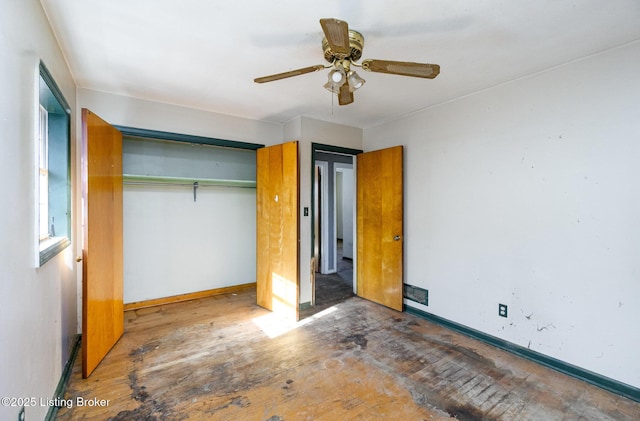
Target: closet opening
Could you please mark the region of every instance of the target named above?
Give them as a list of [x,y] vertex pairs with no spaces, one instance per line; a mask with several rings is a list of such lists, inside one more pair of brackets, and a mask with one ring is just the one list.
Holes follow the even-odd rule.
[[125,309],[188,299],[231,288],[255,286],[256,215],[256,151],[261,145],[170,133],[118,127],[123,134],[123,240],[124,296]]

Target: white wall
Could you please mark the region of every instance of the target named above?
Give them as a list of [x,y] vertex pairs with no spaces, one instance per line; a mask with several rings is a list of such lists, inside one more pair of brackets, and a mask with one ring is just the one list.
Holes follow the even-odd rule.
[[336,214],[336,239],[343,239],[343,231],[344,227],[343,218],[343,206],[344,208],[343,199],[343,176],[342,172],[337,171],[335,174],[335,183],[336,187],[335,192]]
[[302,116],[285,123],[283,129],[284,141],[299,140],[300,201],[300,303],[307,303],[311,301],[310,262],[313,255],[311,236],[312,223],[311,216],[303,216],[304,207],[311,209],[311,198],[312,194],[311,175],[312,164],[311,159],[312,152],[311,143],[318,143],[355,149],[362,149],[362,129],[315,119]]
[[[37,84],[39,60],[43,60],[71,107],[75,111],[75,86],[39,2],[35,0],[3,1],[0,16],[0,131],[1,162],[0,177],[4,180],[0,218],[3,223],[0,259],[0,374],[0,397],[52,397],[77,332],[76,309],[76,276],[78,265],[73,258],[78,236],[75,230],[72,234],[72,245],[37,270],[34,261],[37,233],[34,222],[37,199],[35,195],[36,117],[38,98]],[[32,420],[43,419],[48,411],[47,407],[26,407],[26,418]],[[17,420],[18,407],[0,406],[0,419]],[[74,195],[72,221],[77,221],[78,207]],[[72,144],[72,161],[75,154],[75,148]],[[72,142],[76,135],[72,127]]]
[[213,186],[204,186],[197,189],[197,201],[193,201],[193,191],[188,187],[125,186],[123,202],[124,236],[124,302],[129,303],[254,282],[256,273],[256,189]]
[[[408,301],[408,304],[453,321],[640,388],[640,330],[637,325],[640,318],[640,187],[640,78],[640,41],[426,110],[399,121],[364,130],[365,151],[400,144],[405,144],[405,282],[429,289],[429,308]],[[509,319],[498,317],[498,303],[508,304]]]
[[343,247],[343,257],[353,259],[354,249],[354,229],[355,215],[354,211],[355,183],[355,176],[352,164],[347,167],[341,168],[336,174],[342,174],[341,179],[341,198],[339,202],[341,219],[337,226],[342,230]]
[[87,89],[80,88],[76,91],[78,95],[78,108],[88,108],[109,123],[116,125],[222,139],[269,145],[281,143],[282,139],[282,128],[280,124],[257,121],[233,116],[229,116],[196,109],[126,97]]

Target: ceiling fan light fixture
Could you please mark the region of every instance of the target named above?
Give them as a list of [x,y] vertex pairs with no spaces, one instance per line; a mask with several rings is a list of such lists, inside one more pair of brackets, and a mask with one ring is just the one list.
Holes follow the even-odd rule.
[[337,86],[331,82],[328,82],[322,86],[329,91],[335,94],[337,94],[339,91],[339,86]]
[[329,77],[332,82],[336,84],[341,85],[343,84],[345,80],[345,75],[346,77],[344,70],[340,67],[336,67],[336,68],[330,71],[329,73]]
[[348,78],[348,82],[350,89],[351,93],[352,92],[358,89],[364,85],[366,81],[358,75],[355,71],[351,71],[349,74]]
[[336,94],[340,91],[340,87],[347,81],[346,73],[342,67],[337,66],[331,70],[328,75],[328,81],[323,87],[331,92]]

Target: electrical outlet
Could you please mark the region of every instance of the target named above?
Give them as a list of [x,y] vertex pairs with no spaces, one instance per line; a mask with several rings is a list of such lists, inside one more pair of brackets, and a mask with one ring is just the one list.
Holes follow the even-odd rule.
[[25,407],[23,406],[20,411],[18,415],[18,421],[25,421]]
[[503,304],[499,304],[499,310],[498,312],[499,316],[504,317],[506,318],[508,315],[507,305]]

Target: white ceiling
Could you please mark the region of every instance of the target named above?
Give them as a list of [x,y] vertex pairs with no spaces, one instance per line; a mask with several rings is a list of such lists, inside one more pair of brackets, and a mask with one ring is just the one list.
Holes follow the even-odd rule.
[[[301,115],[363,128],[508,81],[640,39],[640,0],[328,0],[316,1],[286,0],[41,0],[78,86],[128,96],[174,104],[254,119],[282,123]],[[324,63],[321,45],[323,35],[318,19],[329,17],[344,20],[365,36],[364,58],[435,63],[441,65],[441,74],[432,80],[358,71],[368,81],[355,95],[355,103],[338,107],[336,98],[323,88],[327,70],[263,84],[254,83],[253,78]],[[616,77],[614,69],[601,77]]]

